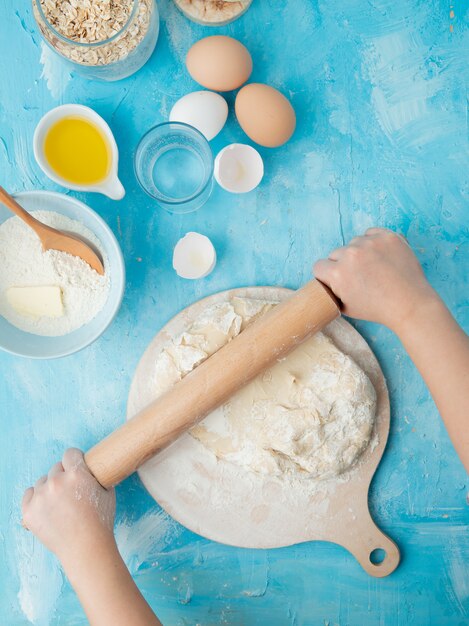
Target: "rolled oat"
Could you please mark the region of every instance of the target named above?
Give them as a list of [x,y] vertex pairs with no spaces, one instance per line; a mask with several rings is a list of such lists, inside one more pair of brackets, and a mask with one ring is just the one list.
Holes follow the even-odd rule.
[[[91,66],[107,65],[125,59],[143,40],[149,29],[154,0],[33,0],[34,14],[44,37],[58,52],[75,63]],[[134,7],[137,2],[134,15]]]

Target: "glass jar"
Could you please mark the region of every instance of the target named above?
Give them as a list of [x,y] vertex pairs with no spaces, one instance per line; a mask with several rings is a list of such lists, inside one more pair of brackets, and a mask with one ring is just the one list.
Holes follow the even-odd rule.
[[242,16],[250,7],[253,0],[173,0],[176,5],[186,17],[195,22],[201,24],[208,26],[222,26],[230,23]]
[[155,0],[121,0],[111,3],[107,0],[32,0],[33,12],[40,30],[47,44],[75,71],[88,78],[112,81],[123,79],[138,71],[150,57],[155,47],[159,32],[159,16]]

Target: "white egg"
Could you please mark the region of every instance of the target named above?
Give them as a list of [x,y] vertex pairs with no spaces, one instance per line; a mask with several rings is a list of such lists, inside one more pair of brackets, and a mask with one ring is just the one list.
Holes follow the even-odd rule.
[[228,105],[224,98],[218,94],[210,91],[198,91],[187,94],[177,101],[171,110],[169,120],[173,122],[181,122],[186,123],[194,127],[198,130],[209,140],[213,139],[222,129],[226,122],[228,114]]
[[227,146],[219,152],[215,160],[214,167],[214,175],[217,182],[222,188],[233,193],[244,193],[254,190],[260,183],[264,174],[264,167],[262,158],[256,149],[251,146],[244,144],[232,144]]
[[195,279],[202,278],[210,274],[213,270],[216,264],[216,252],[212,243],[209,238],[199,233],[193,232],[188,232],[184,237],[179,240],[174,249],[173,258],[173,267],[178,275],[183,278],[190,279]]

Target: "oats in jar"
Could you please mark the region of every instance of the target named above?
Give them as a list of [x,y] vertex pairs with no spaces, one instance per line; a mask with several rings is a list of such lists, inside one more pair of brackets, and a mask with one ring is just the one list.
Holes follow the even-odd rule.
[[151,15],[154,5],[152,0],[33,0],[33,6],[36,19],[43,35],[51,46],[58,52],[75,63],[92,66],[106,65],[120,61],[133,52],[142,41],[149,30]]

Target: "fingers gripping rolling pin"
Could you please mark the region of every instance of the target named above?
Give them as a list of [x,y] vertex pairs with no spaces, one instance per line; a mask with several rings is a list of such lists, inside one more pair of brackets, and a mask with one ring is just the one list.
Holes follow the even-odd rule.
[[139,468],[145,461],[177,439],[182,434],[227,400],[235,393],[267,368],[340,315],[337,303],[327,288],[314,279],[250,325],[231,341],[202,363],[169,390],[86,453],[85,460],[90,470],[103,487],[109,488],[119,483]]

